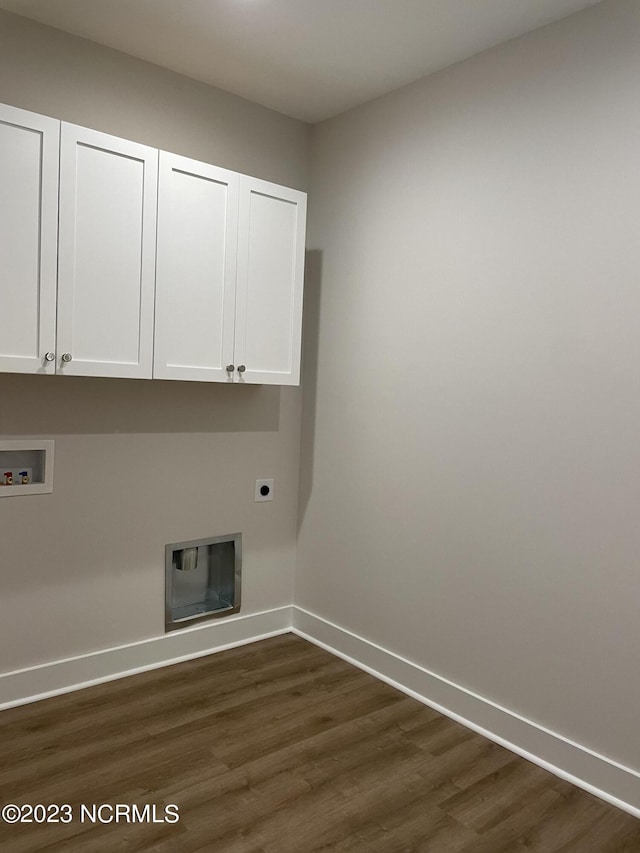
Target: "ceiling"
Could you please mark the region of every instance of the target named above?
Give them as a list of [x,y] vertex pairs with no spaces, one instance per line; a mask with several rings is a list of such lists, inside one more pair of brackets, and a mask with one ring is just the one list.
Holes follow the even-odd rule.
[[307,122],[321,121],[490,47],[591,6],[601,0],[0,0],[3,8],[200,80]]

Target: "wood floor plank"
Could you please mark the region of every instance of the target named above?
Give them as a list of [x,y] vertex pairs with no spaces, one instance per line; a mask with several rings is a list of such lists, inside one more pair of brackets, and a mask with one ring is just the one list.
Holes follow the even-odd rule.
[[[452,780],[460,789],[466,789],[480,780],[497,771],[513,760],[513,753],[495,743],[480,737],[478,741],[466,742],[459,749],[460,756],[458,766],[452,769]],[[448,754],[453,757],[453,750]]]
[[441,804],[442,808],[461,822],[480,833],[493,827],[498,822],[505,819],[527,799],[531,793],[547,781],[543,778],[544,771],[532,764],[520,760],[514,756],[513,760],[488,776],[454,795]]
[[579,832],[572,840],[561,846],[555,848],[554,853],[580,853],[585,850],[593,850],[599,853],[637,853],[640,849],[640,830],[636,827],[640,822],[628,815],[619,815],[615,809],[606,809],[599,819],[591,824],[588,829]]
[[145,851],[149,853],[311,853],[324,850],[392,853],[640,853],[640,822],[575,788],[298,637],[285,635],[0,713],[0,798],[3,803],[71,803],[77,817],[81,804],[156,806],[160,815],[167,804],[176,804],[181,818],[176,824],[127,822],[11,825],[0,822],[1,853]]
[[[132,729],[139,723],[146,735],[160,733],[175,726],[191,725],[200,718],[209,716],[212,711],[210,695],[214,693],[216,697],[215,711],[219,714],[249,703],[257,703],[268,696],[290,690],[299,695],[302,687],[309,681],[314,681],[313,692],[317,690],[319,677],[348,679],[343,662],[324,656],[306,662],[302,672],[299,661],[288,661],[286,666],[281,664],[270,681],[258,683],[248,675],[227,671],[197,672],[199,690],[194,690],[194,680],[171,679],[163,688],[163,701],[159,703],[157,693],[130,689],[115,703],[84,704],[81,714],[64,711],[49,715],[44,721],[32,720],[25,730],[21,732],[16,722],[5,727],[0,714],[0,736],[7,741],[6,760],[19,759],[39,748],[50,739],[51,728],[55,726],[57,747],[65,749],[76,746],[86,740],[96,743],[95,732],[98,727],[103,740],[111,740],[120,733],[120,719],[113,711],[126,703],[128,720]],[[22,733],[29,734],[28,738],[20,738]],[[281,702],[279,695],[275,702]]]
[[478,840],[474,833],[438,809],[428,809],[415,802],[409,802],[406,806],[394,812],[392,819],[386,819],[383,826],[377,827],[375,832],[364,834],[358,838],[359,843],[353,843],[349,846],[336,845],[336,850],[356,850],[362,853],[405,853],[405,851],[422,851],[422,853],[460,853],[470,844]]
[[[527,848],[536,853],[544,853],[551,850],[561,850],[563,846],[578,841],[584,843],[594,825],[604,819],[609,810],[607,805],[575,787],[571,786],[567,793],[563,794],[546,814],[544,821],[539,821],[522,835],[522,839]],[[618,813],[616,816],[621,826],[625,824],[625,816]]]
[[511,804],[500,817],[496,817],[496,822],[488,831],[482,832],[477,840],[464,848],[464,853],[483,853],[489,849],[494,853],[507,853],[519,844],[524,845],[524,838],[527,832],[534,826],[546,820],[549,813],[560,797],[557,792],[547,787],[529,795],[524,802],[520,801],[518,806]]
[[446,752],[459,743],[471,742],[480,740],[480,736],[450,719],[440,716],[428,721],[424,725],[414,728],[405,734],[405,739],[411,741],[430,754],[436,756]]
[[215,751],[216,755],[231,767],[242,765],[257,755],[272,754],[293,741],[302,740],[333,727],[344,721],[363,715],[368,709],[374,710],[396,703],[400,698],[380,690],[378,684],[363,684],[361,688],[343,696],[337,701],[338,694],[333,697],[327,694],[317,696],[315,702],[306,706],[299,706],[295,714],[289,710],[286,716],[271,720],[266,727],[264,715],[260,715],[251,729],[247,725],[240,732],[234,727],[227,730],[229,742],[221,740]]

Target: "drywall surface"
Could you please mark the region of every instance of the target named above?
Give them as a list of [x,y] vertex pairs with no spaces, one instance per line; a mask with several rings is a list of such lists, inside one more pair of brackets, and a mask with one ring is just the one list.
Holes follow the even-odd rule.
[[226,92],[94,43],[0,10],[0,96],[1,102],[58,118],[306,191],[309,154],[309,127],[305,124]]
[[[8,671],[164,634],[164,544],[239,531],[243,532],[243,614],[255,613],[291,603],[295,552],[300,406],[300,389],[0,374],[0,434],[4,437],[41,436],[55,439],[55,474],[53,495],[2,499],[0,507],[0,672]],[[0,11],[0,101],[305,190],[309,150],[308,126],[207,86],[83,40]],[[272,503],[254,504],[254,480],[274,476],[277,495]]]
[[633,0],[612,0],[467,61],[314,128],[309,246],[312,251],[304,403],[296,604],[611,758],[640,770],[640,743],[637,734],[640,587],[638,501],[640,477],[640,289],[640,157],[640,6]]

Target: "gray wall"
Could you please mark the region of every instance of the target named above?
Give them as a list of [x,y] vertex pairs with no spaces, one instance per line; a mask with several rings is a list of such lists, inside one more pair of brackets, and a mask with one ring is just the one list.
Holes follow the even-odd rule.
[[503,705],[626,764],[640,768],[640,741],[637,736],[640,577],[638,508],[640,411],[640,156],[640,5],[634,0],[613,0],[483,54],[314,128],[309,246],[313,251],[313,286],[305,296],[314,309],[306,365],[296,603]]
[[[636,732],[640,531],[635,514],[640,463],[636,447],[640,427],[638,253],[640,10],[634,0],[612,0],[334,119],[315,129],[306,305],[303,433],[296,599],[299,604],[534,720],[635,767],[640,767]],[[56,438],[55,494],[0,500],[0,672],[163,634],[163,545],[170,541],[241,529],[245,535],[244,611],[251,613],[290,602],[294,568],[300,395],[298,389],[0,375],[0,435]],[[310,128],[215,89],[6,13],[0,13],[0,100],[306,190]],[[252,503],[253,479],[274,475],[278,498],[271,504]]]
[[[243,613],[256,612],[291,603],[295,552],[300,402],[300,390],[271,387],[232,387],[194,383],[0,375],[0,436],[47,436],[57,441],[54,495],[8,498],[0,500],[0,672],[164,634],[164,545],[168,542],[241,530],[244,535]],[[0,11],[0,102],[39,112],[305,190],[308,176],[309,129],[306,125],[223,92],[83,40]],[[253,503],[254,479],[274,476],[277,494],[273,503]]]

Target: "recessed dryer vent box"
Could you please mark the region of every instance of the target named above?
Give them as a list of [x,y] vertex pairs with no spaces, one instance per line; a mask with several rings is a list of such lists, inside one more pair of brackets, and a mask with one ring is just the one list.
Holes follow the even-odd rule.
[[165,631],[172,631],[204,620],[226,616],[239,612],[240,608],[241,576],[241,532],[227,535],[166,545],[165,552]]

